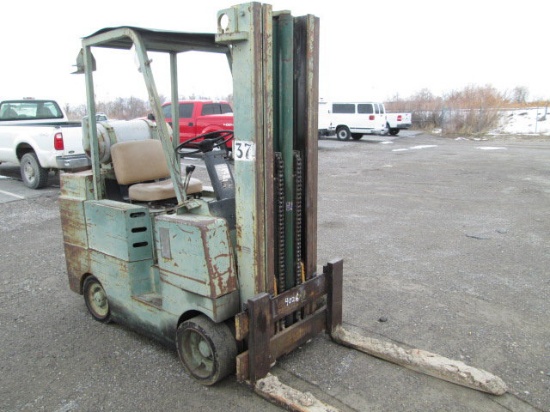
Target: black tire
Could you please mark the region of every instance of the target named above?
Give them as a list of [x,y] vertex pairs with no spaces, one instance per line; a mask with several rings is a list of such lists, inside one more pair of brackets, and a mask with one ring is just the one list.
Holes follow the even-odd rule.
[[24,184],[28,187],[32,189],[38,189],[43,187],[47,185],[48,181],[48,170],[41,167],[36,155],[34,152],[28,152],[23,155],[20,162],[20,166],[21,176]]
[[389,130],[389,134],[393,136],[399,135],[398,134],[400,129],[394,128],[390,128]]
[[111,312],[106,292],[100,282],[94,276],[90,276],[85,279],[83,286],[83,293],[85,302],[88,310],[95,320],[102,323],[109,323],[111,320]]
[[357,133],[352,133],[352,138],[355,140],[360,140],[363,136],[363,134]]
[[178,328],[176,340],[179,358],[190,375],[197,381],[203,385],[212,385],[229,375],[234,373],[237,353],[237,345],[234,337],[228,325],[224,323],[216,324],[204,315],[200,315],[182,323]]
[[349,140],[351,136],[351,133],[348,127],[346,126],[341,126],[336,129],[336,135],[338,140]]

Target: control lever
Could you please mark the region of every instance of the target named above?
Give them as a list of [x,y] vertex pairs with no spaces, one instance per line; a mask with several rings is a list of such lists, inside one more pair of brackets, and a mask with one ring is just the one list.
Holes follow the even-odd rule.
[[191,176],[194,170],[195,170],[195,166],[193,165],[190,165],[186,166],[186,172],[185,179],[183,183],[183,186],[186,194],[190,182]]

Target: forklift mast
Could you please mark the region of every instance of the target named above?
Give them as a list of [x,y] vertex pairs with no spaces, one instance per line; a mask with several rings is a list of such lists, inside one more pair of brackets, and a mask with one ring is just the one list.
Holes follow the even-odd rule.
[[232,58],[235,128],[234,157],[235,163],[237,237],[237,257],[241,290],[241,302],[245,302],[259,293],[278,294],[310,279],[316,272],[317,194],[317,125],[319,41],[319,19],[313,16],[294,17],[287,11],[274,13],[271,6],[252,3],[232,7],[218,13],[217,42],[230,45]]
[[272,363],[279,357],[290,352],[324,330],[331,333],[342,322],[342,261],[333,261],[325,266],[322,273],[317,273],[317,230],[318,118],[319,19],[311,15],[294,17],[287,11],[273,12],[271,5],[250,3],[219,11],[216,41],[230,46],[234,87],[235,140],[234,144],[237,232],[237,255],[242,312],[235,316],[236,340],[246,342],[248,350],[237,356],[237,379],[253,383],[266,376]]

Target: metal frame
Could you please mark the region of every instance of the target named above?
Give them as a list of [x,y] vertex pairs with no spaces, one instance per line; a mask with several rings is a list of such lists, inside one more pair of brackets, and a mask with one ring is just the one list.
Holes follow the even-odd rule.
[[[294,17],[288,12],[274,13],[270,5],[248,3],[218,12],[218,30],[216,35],[167,32],[128,27],[101,30],[87,37],[83,41],[89,119],[95,119],[92,46],[125,49],[135,48],[148,93],[179,204],[178,214],[195,207],[187,200],[180,173],[179,160],[175,155],[151,69],[148,51],[170,53],[172,118],[178,120],[177,54],[190,50],[225,53],[233,74],[234,108],[236,145],[243,144],[252,147],[251,156],[244,158],[235,155],[234,177],[238,184],[235,196],[236,222],[236,244],[241,312],[235,316],[237,340],[245,342],[249,349],[237,357],[237,379],[254,382],[264,377],[275,359],[293,350],[322,331],[332,332],[342,322],[342,261],[330,262],[320,274],[316,273],[317,225],[317,126],[319,39],[319,19],[313,16]],[[274,181],[276,152],[280,154],[284,168],[280,171],[284,176],[284,225],[275,226]],[[102,199],[105,190],[98,158],[98,141],[96,123],[91,120],[89,130],[93,163],[93,190],[95,199]],[[276,268],[275,233],[279,228],[284,235],[283,269]],[[296,157],[303,161],[303,185],[294,180]],[[226,18],[229,25],[221,27]]]
[[[249,3],[218,12],[218,23],[224,18],[228,19],[227,27],[218,26],[217,41],[231,46],[233,62],[236,140],[255,147],[255,158],[235,160],[235,177],[237,182],[254,182],[239,187],[236,193],[237,221],[238,232],[237,259],[239,263],[240,295],[244,311],[236,316],[237,339],[247,343],[249,349],[237,357],[237,376],[239,380],[253,383],[265,376],[274,360],[299,346],[323,330],[332,331],[341,321],[342,261],[330,263],[324,273],[316,274],[317,190],[317,132],[319,19],[313,16],[294,17],[288,12],[275,13],[269,5]],[[284,281],[280,282],[280,269],[275,267],[275,212],[273,203],[275,151],[280,153],[284,167],[284,197],[286,201],[284,217]],[[295,153],[303,157],[305,182],[302,205],[294,205],[297,188],[293,179]],[[299,209],[304,216],[299,235],[306,240],[301,246],[295,237],[295,220]],[[326,294],[327,306],[319,303]]]
[[93,77],[93,72],[95,65],[92,53],[92,47],[127,49],[135,48],[139,63],[139,70],[143,74],[148,93],[150,104],[157,123],[159,137],[164,149],[179,205],[186,205],[186,195],[180,172],[179,161],[173,149],[179,139],[170,140],[170,131],[164,117],[158,93],[150,66],[151,60],[146,52],[162,52],[170,54],[171,99],[173,124],[179,125],[177,70],[177,54],[182,52],[195,51],[222,53],[229,57],[227,62],[231,63],[229,47],[216,43],[214,34],[200,33],[188,33],[152,30],[128,26],[124,27],[103,29],[83,39],[84,70],[86,77],[87,102],[92,164],[94,173],[93,177],[94,195],[96,200],[104,198],[105,189],[100,170],[98,156],[98,140],[96,123],[89,119],[95,119],[96,110]]

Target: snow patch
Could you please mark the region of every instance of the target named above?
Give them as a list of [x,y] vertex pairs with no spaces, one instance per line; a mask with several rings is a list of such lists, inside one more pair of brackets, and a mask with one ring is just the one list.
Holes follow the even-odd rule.
[[509,134],[528,135],[546,135],[550,136],[550,114],[548,114],[548,107],[538,107],[536,108],[528,108],[504,110],[501,111],[499,125],[493,130],[488,133],[491,135]]
[[416,145],[418,146],[413,146],[409,148],[395,149],[391,150],[394,152],[397,152],[413,150],[418,150],[428,148],[433,148],[438,146],[436,145]]
[[505,147],[477,147],[478,148],[476,149],[489,151],[494,150],[507,150],[507,148]]

